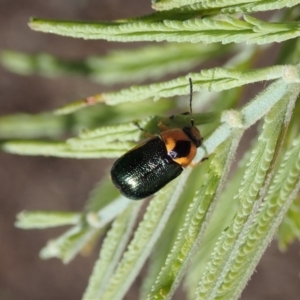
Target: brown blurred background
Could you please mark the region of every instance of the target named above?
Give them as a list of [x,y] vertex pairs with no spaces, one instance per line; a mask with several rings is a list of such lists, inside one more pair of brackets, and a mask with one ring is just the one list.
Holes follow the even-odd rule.
[[[40,231],[36,230],[26,231],[14,228],[15,215],[23,209],[31,210],[45,209],[52,210],[81,210],[89,192],[100,178],[110,162],[97,160],[76,160],[52,158],[13,156],[0,152],[0,300],[76,300],[81,298],[94,262],[98,254],[94,253],[89,257],[78,257],[67,266],[55,259],[43,261],[38,258],[39,251],[49,239],[58,235],[61,231],[57,229]],[[105,54],[111,49],[137,46],[137,44],[110,43],[103,41],[86,41],[33,32],[28,28],[27,23],[31,16],[47,18],[87,20],[112,20],[151,13],[151,0],[66,0],[62,1],[56,0],[46,1],[0,0],[0,49],[9,49],[34,53],[42,51],[68,58],[79,58],[94,54]],[[12,74],[0,67],[0,116],[18,112],[33,113],[50,110],[79,98],[108,90],[109,88],[80,78],[48,79],[37,76],[27,77]],[[283,300],[300,299],[300,287],[299,274],[300,268],[299,243],[294,244],[285,255],[277,250],[277,244],[272,242],[242,296],[241,300],[262,299]],[[125,299],[136,299],[139,278]],[[178,292],[174,299],[183,299],[183,294]]]

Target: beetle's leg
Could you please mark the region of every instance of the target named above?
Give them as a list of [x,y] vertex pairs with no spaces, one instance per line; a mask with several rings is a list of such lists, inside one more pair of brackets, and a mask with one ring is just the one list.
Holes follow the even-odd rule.
[[133,121],[133,124],[141,131],[145,132],[146,133],[145,129],[140,126],[137,121]]
[[191,162],[190,166],[192,167],[196,167],[202,163],[204,161],[209,159],[209,157],[205,157],[201,159],[202,160],[197,163],[195,163]]
[[164,124],[163,123],[161,120],[158,124],[158,126],[161,132],[163,132],[169,130],[169,128]]
[[137,123],[139,122],[134,121],[133,124],[141,131],[148,137],[154,137],[154,135],[148,132]]

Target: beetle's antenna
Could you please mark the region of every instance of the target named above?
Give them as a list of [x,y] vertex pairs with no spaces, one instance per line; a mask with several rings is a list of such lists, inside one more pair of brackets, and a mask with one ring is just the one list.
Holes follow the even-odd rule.
[[192,110],[192,105],[193,89],[193,85],[192,80],[189,76],[190,91],[190,107],[191,123],[192,128],[194,125],[194,120]]

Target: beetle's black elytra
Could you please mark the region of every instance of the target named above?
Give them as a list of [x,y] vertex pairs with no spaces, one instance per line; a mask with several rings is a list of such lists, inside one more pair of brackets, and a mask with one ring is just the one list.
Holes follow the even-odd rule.
[[159,124],[161,131],[160,135],[151,138],[126,153],[115,162],[111,170],[111,177],[113,182],[123,195],[131,199],[137,200],[145,198],[155,193],[171,181],[180,175],[184,168],[191,164],[193,159],[196,155],[197,149],[202,143],[202,138],[198,129],[194,126],[194,122],[192,114],[192,82],[189,78],[190,86],[190,113],[191,117],[190,124],[181,128],[169,129],[162,124]]
[[183,170],[181,166],[177,163],[168,155],[164,142],[158,137],[154,137],[133,151],[130,151],[116,161],[111,171],[112,181],[121,192],[125,196],[132,199],[140,199],[145,198],[153,194],[179,175]]

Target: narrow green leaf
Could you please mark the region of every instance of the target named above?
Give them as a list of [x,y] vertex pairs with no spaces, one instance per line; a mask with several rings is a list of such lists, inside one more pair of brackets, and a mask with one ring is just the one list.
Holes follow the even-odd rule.
[[224,283],[219,289],[219,294],[222,299],[227,300],[238,299],[249,278],[254,271],[257,264],[272,238],[284,216],[300,188],[300,139],[297,138],[287,153],[283,162],[280,167],[278,172],[275,177],[265,201],[260,208],[253,223],[252,229],[248,232],[247,237],[241,246],[229,271],[224,279]]
[[149,79],[156,80],[163,77],[164,75],[181,71],[186,71],[206,60],[215,59],[228,51],[231,47],[223,47],[220,49],[219,45],[189,44],[191,43],[166,43],[168,44],[152,45],[136,49],[114,51],[104,57],[88,57],[88,63],[94,70],[92,77],[94,80],[106,83],[123,82],[133,82],[137,83]]
[[238,204],[234,199],[234,195],[238,192],[241,181],[246,168],[246,165],[248,161],[254,145],[252,145],[250,149],[245,153],[243,157],[238,163],[238,167],[230,179],[226,184],[225,188],[219,196],[218,203],[213,213],[204,236],[202,243],[197,252],[193,256],[187,273],[184,279],[184,288],[187,293],[187,299],[193,299],[196,288],[201,278],[207,263],[218,239],[221,234],[230,224],[237,212]]
[[[141,132],[134,122],[125,123],[109,126],[104,126],[100,127],[90,130],[85,130],[80,133],[78,137],[70,138],[67,142],[75,148],[86,145],[87,146],[90,144],[95,144],[98,148],[97,143],[99,144],[103,143],[102,147],[105,147],[105,144],[114,141],[123,141],[121,142],[130,141],[138,141],[140,137]],[[143,128],[150,120],[150,118],[148,118],[138,123]]]
[[110,203],[114,201],[119,196],[120,196],[119,192],[115,187],[112,182],[110,177],[107,174],[102,180],[96,184],[95,188],[90,191],[87,201],[86,201],[84,210],[87,212],[96,212],[102,209]]
[[104,101],[102,94],[98,94],[93,96],[78,100],[69,104],[55,110],[54,113],[54,114],[59,115],[63,115],[72,113],[77,111],[78,110],[89,107],[89,106],[101,103],[105,102]]
[[174,8],[181,7],[187,5],[191,5],[195,3],[199,2],[199,0],[152,0],[152,7],[157,10],[168,10]]
[[300,203],[299,198],[296,198],[291,205],[289,209],[285,215],[283,220],[279,227],[276,238],[278,239],[279,248],[283,251],[287,250],[287,247],[296,239],[300,240]]
[[148,294],[160,271],[164,264],[167,257],[170,252],[178,234],[184,222],[184,218],[192,200],[193,200],[196,188],[198,188],[199,184],[203,178],[208,168],[208,162],[198,167],[193,168],[192,172],[188,180],[185,184],[185,190],[182,194],[177,204],[176,203],[176,208],[172,213],[164,229],[151,254],[147,263],[147,274],[140,289],[139,298],[141,300],[145,300]]
[[216,246],[207,265],[201,281],[196,292],[196,299],[213,299],[218,296],[218,291],[231,265],[240,246],[243,242],[252,220],[258,204],[264,196],[270,181],[270,177],[277,157],[277,148],[280,144],[285,125],[286,116],[290,116],[290,109],[289,102],[290,98],[286,96],[281,101],[277,103],[267,115],[263,126],[263,130],[249,160],[239,191],[235,197],[235,201],[239,201],[240,205],[236,215],[229,227],[220,237]]
[[94,237],[98,236],[101,231],[100,229],[87,226],[78,225],[73,227],[58,238],[54,240],[50,240],[45,247],[41,251],[39,256],[43,259],[47,259],[55,257],[61,259],[65,263],[69,263]]
[[204,70],[198,73],[193,73],[165,82],[141,86],[135,86],[115,92],[103,93],[102,96],[105,102],[110,105],[114,105],[123,102],[132,102],[145,100],[150,98],[156,101],[162,98],[171,97],[179,95],[187,95],[189,92],[189,83],[188,78],[192,78],[194,91],[216,91],[216,92],[229,89],[247,84],[261,81],[278,79],[283,77],[286,66],[274,66],[253,70],[241,72],[234,69],[224,68],[215,68]]
[[298,93],[297,88],[299,83],[300,65],[295,66],[287,65],[282,70],[283,78],[278,80],[271,84],[264,90],[258,95],[248,104],[241,110],[242,118],[244,122],[244,126],[249,127],[255,123],[265,115],[286,93],[293,92]]
[[272,10],[279,9],[287,7],[292,7],[299,4],[299,0],[270,0],[266,1],[262,0],[225,0],[213,1],[205,0],[201,1],[197,0],[152,0],[152,7],[157,10],[167,10],[177,8],[181,8],[182,12],[196,11],[201,12],[205,15],[209,14],[226,13],[233,13],[242,12],[246,13]]
[[[160,100],[158,99],[182,95],[187,95],[189,92],[189,84],[188,78],[192,78],[193,82],[194,91],[207,91],[211,92],[213,91],[217,92],[245,85],[251,83],[282,78],[286,78],[285,81],[299,80],[299,76],[297,74],[297,69],[293,66],[278,65],[270,67],[247,71],[237,71],[236,69],[222,68],[215,68],[203,70],[199,73],[190,73],[189,75],[180,77],[166,82],[150,84],[150,85],[133,86],[116,92],[109,92],[92,96],[91,98],[101,98],[101,102],[105,102],[109,105],[114,105],[129,102],[136,102],[151,99],[155,101]],[[68,114],[86,107],[86,100],[79,100],[56,110],[56,114]],[[93,105],[99,103],[96,101],[88,105]],[[288,79],[289,76],[294,77],[292,80]]]
[[85,300],[98,299],[105,289],[110,277],[115,269],[120,258],[130,237],[132,229],[135,223],[138,212],[142,202],[132,202],[115,220],[105,239],[101,248],[100,255],[98,260],[95,264],[91,277],[90,277],[88,286],[86,290],[82,299]]
[[126,292],[151,252],[164,227],[180,196],[184,184],[190,172],[188,169],[183,172],[179,178],[174,180],[161,190],[157,194],[148,206],[144,217],[135,233],[133,239],[128,246],[128,248],[120,262],[115,272],[111,278],[101,299],[106,300],[115,299],[113,300],[123,299],[123,297]]
[[53,56],[43,53],[29,54],[13,51],[4,51],[0,53],[0,61],[4,67],[13,72],[26,75],[35,74],[54,77],[70,75],[79,75],[87,77],[93,80],[107,84],[123,82],[140,82],[146,79],[157,79],[167,74],[187,70],[207,59],[211,58],[215,58],[230,49],[230,47],[222,47],[222,49],[217,45],[187,44],[183,43],[179,44],[173,44],[158,45],[152,45],[135,49],[113,51],[104,56],[91,56],[85,59],[79,60],[69,60]]
[[86,220],[89,225],[96,228],[101,228],[105,226],[112,221],[120,214],[130,205],[132,201],[125,197],[121,195],[119,195],[119,197],[110,202],[105,206],[100,209],[99,211],[95,212],[88,212],[86,215]]
[[183,225],[177,237],[177,239],[167,259],[165,264],[155,282],[147,299],[171,299],[171,298],[183,275],[190,257],[193,252],[195,252],[202,238],[212,211],[216,204],[216,200],[224,185],[225,179],[229,170],[230,165],[233,159],[238,142],[242,132],[235,132],[232,139],[224,143],[216,150],[205,179],[204,182],[197,192],[193,202],[191,203]]
[[54,257],[60,258],[64,263],[68,263],[92,240],[97,237],[106,225],[113,220],[120,214],[130,205],[131,201],[124,197],[120,196],[112,202],[107,205],[96,212],[88,212],[83,218],[82,216],[81,222],[54,240],[50,241],[41,251],[40,256],[44,259],[48,259]]
[[35,156],[38,155],[58,157],[83,159],[100,158],[106,157],[109,158],[113,158],[118,157],[131,148],[135,144],[126,142],[118,143],[111,143],[106,145],[102,145],[106,149],[101,149],[100,145],[97,144],[99,147],[98,151],[94,146],[92,149],[78,149],[78,151],[67,143],[59,142],[35,141],[10,141],[2,143],[2,150],[3,150],[9,153],[23,155],[31,155]]
[[[281,195],[285,195],[288,199],[290,196],[295,197],[295,187],[291,183],[299,180],[295,173],[299,169],[296,162],[296,171],[281,171],[285,168],[280,167],[278,173],[287,172],[291,172],[289,180],[286,173],[279,181],[275,178],[273,183],[269,190],[268,195],[257,213],[259,202],[254,206],[246,226],[248,227],[248,234],[243,234],[239,242],[239,248],[236,248],[236,252],[231,254],[232,264],[227,272],[223,282],[218,291],[218,295],[224,299],[237,299],[245,286],[255,267],[271,239],[276,229],[283,217],[293,198],[289,199],[288,203],[278,203],[277,209],[274,202],[279,201]],[[275,148],[275,156],[277,155],[289,123],[294,105],[299,95],[300,89],[298,84],[294,84],[288,91],[282,101],[275,106],[273,110],[280,109],[280,103],[286,103],[286,108],[281,110],[281,114],[284,114],[283,122],[281,126],[281,133],[279,137],[279,141]],[[276,126],[270,117],[271,113],[266,117],[266,123],[270,123],[269,127]],[[281,193],[277,195],[268,203],[269,196],[274,190]],[[263,188],[259,196],[261,200],[266,192],[265,187]],[[299,138],[292,144],[298,146]],[[264,132],[271,137],[272,132]],[[292,190],[292,195],[287,194]],[[269,171],[269,179],[272,172]],[[297,188],[299,189],[300,186],[298,182]],[[285,160],[282,166],[285,166]],[[297,162],[297,159],[292,160]],[[275,158],[273,162],[274,165]]]
[[81,213],[70,212],[56,211],[23,211],[17,215],[17,220],[15,224],[16,227],[24,229],[41,229],[54,227],[68,225],[74,225],[79,223],[82,217]]
[[[44,141],[12,141],[4,142],[1,146],[4,151],[15,154],[24,155],[39,155],[59,157],[88,159],[91,158],[104,158],[102,157],[112,158],[119,157],[130,149],[136,146],[136,141],[147,136],[132,122],[109,126],[104,126],[91,130],[86,130],[81,132],[78,137],[70,138],[66,142]],[[157,116],[145,118],[137,123],[150,134],[157,134],[159,131],[158,123],[163,120],[166,126],[182,126],[190,122],[190,116],[184,115],[174,117],[172,120]],[[194,114],[194,118],[195,124],[204,124],[218,120],[220,114],[216,113],[205,113],[201,114]]]
[[0,55],[1,64],[8,69],[13,72],[23,75],[29,75],[35,73],[50,77],[55,77],[65,75],[72,75],[77,74],[88,75],[89,70],[87,66],[83,63],[75,61],[69,61],[58,58],[46,53],[41,53],[33,55],[20,52],[12,51],[2,51]]
[[140,41],[151,41],[186,42],[197,43],[201,42],[208,43],[213,43],[220,42],[224,44],[245,42],[248,44],[262,44],[282,41],[299,37],[300,33],[299,28],[299,22],[273,23],[265,22],[249,16],[242,20],[232,17],[224,15],[219,19],[208,17],[183,21],[179,20],[154,20],[150,22],[149,17],[141,18],[135,21],[95,22],[63,21],[40,19],[35,18],[31,19],[29,25],[31,29],[38,31],[77,38],[92,39],[103,39],[109,41],[127,42]]
[[37,115],[21,114],[16,114],[5,116],[0,116],[0,138],[11,138],[20,138],[24,139],[25,138],[50,137],[54,137],[59,135],[65,133],[67,120],[66,121],[66,117],[58,117],[51,114],[42,113]]

